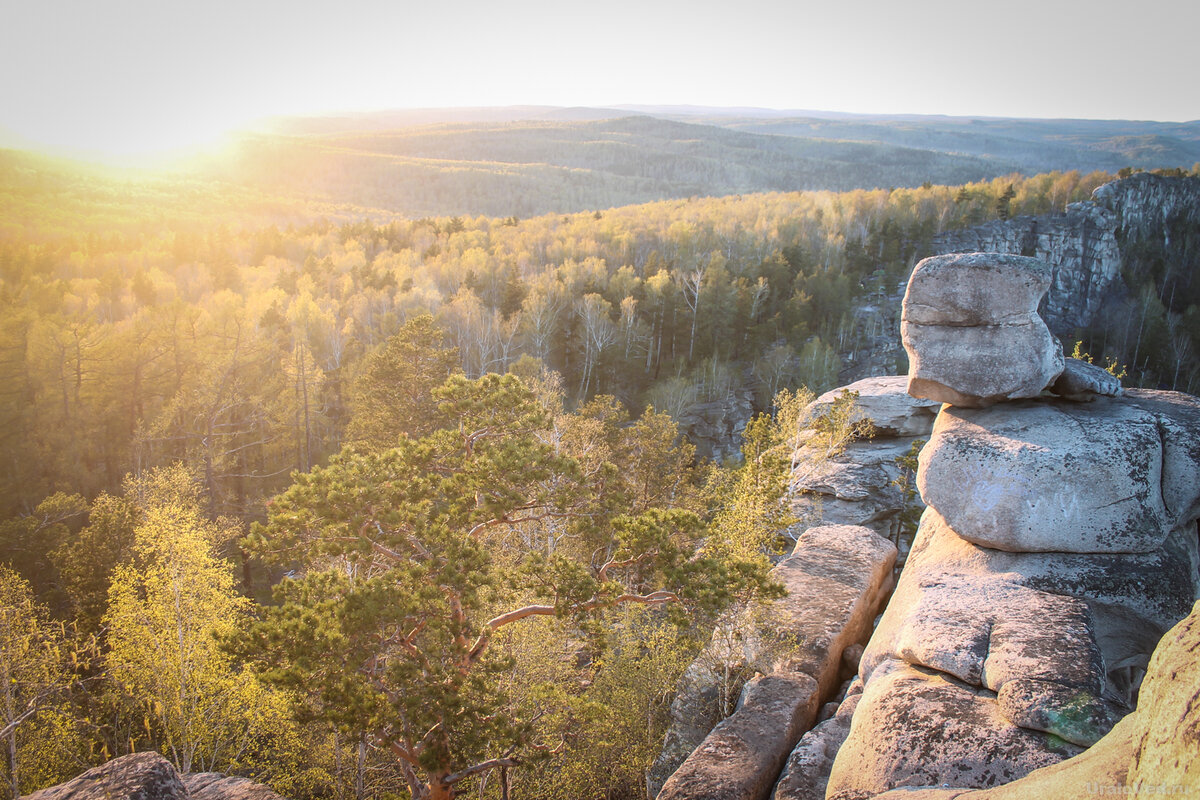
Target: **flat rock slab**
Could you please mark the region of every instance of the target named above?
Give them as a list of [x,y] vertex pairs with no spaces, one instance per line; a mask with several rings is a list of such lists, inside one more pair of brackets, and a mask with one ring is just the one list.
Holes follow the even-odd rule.
[[984,409],[946,408],[939,416],[930,439],[920,455],[917,485],[926,504],[936,510],[959,536],[982,546],[1017,552],[1137,553],[1158,549],[1169,530],[1162,490],[1163,447],[1157,415],[1119,399],[1102,398],[1085,405],[1059,401],[1029,401]]
[[1057,737],[1015,726],[1002,713],[992,692],[963,685],[943,674],[893,660],[877,667],[878,673],[865,686],[863,697],[855,711],[849,736],[837,754],[828,786],[828,800],[863,800],[902,786],[927,787],[953,786],[983,788],[1013,781],[1040,767],[1056,764],[1083,751]]
[[878,437],[914,437],[927,435],[931,430],[940,405],[938,401],[911,396],[907,391],[908,377],[902,375],[867,378],[822,394],[805,409],[805,418],[814,418],[826,412],[844,392],[857,393],[850,421],[870,420]]
[[751,686],[741,707],[731,716],[720,723],[667,781],[658,795],[659,800],[766,800],[792,747],[815,718],[820,703],[816,680],[804,674],[786,675],[779,674],[764,677]]
[[1050,392],[1077,401],[1089,401],[1097,396],[1119,396],[1122,391],[1120,380],[1103,368],[1079,359],[1066,357],[1063,373],[1050,387]]
[[189,800],[189,794],[173,765],[156,752],[144,752],[123,756],[88,770],[70,781],[26,795],[22,800]]

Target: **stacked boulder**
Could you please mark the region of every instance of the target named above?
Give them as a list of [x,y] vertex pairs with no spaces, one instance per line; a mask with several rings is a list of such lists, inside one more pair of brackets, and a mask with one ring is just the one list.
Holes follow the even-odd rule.
[[1047,270],[1032,259],[993,253],[928,258],[915,269],[903,304],[903,340],[910,357],[909,393],[945,402],[920,457],[917,483],[927,507],[898,587],[860,661],[861,695],[853,697],[853,720],[840,728],[845,738],[827,781],[830,800],[863,800],[899,787],[985,788],[1002,785],[1076,755],[1099,740],[1134,707],[1150,655],[1161,635],[1188,614],[1200,588],[1196,517],[1200,516],[1200,400],[1173,392],[1121,390],[1114,378],[1086,363],[1065,359],[1035,310],[1049,284]]

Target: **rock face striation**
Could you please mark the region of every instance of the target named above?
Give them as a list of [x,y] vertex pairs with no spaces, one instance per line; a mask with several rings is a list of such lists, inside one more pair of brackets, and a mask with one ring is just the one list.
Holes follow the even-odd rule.
[[932,243],[930,254],[997,252],[1034,257],[1048,265],[1051,280],[1042,314],[1053,334],[1065,336],[1094,322],[1109,299],[1125,290],[1122,278],[1123,267],[1139,282],[1159,262],[1188,264],[1190,243],[1179,232],[1200,226],[1200,178],[1158,176],[1144,173],[1100,186],[1089,201],[1071,204],[1062,215],[1020,216],[938,235]]
[[[927,384],[913,378],[931,361],[965,402],[943,406],[919,460],[917,483],[927,507],[899,584],[860,661],[861,697],[855,699],[852,720],[828,778],[829,800],[864,800],[901,787],[953,787],[903,797],[943,797],[1006,784],[1075,756],[1107,736],[1128,736],[1128,725],[1117,725],[1135,706],[1155,643],[1189,612],[1200,590],[1197,518],[1200,514],[1200,399],[1172,392],[1118,389],[1111,380],[1074,368],[1068,386],[1048,375],[1038,337],[1014,336],[1004,373],[1041,387],[1022,399],[1023,392],[984,392],[969,364],[978,340],[967,323],[938,337],[905,337],[915,350],[910,383],[920,392]],[[981,254],[967,260],[940,261],[909,294],[920,306],[905,310],[905,320],[971,320],[971,310],[997,286],[1017,285],[1037,269]],[[982,320],[989,326],[1002,314],[1033,326],[1033,319],[1002,311]],[[985,262],[1011,273],[1002,278],[978,266]],[[1028,309],[1030,294],[1010,308]],[[1040,393],[1053,384],[1062,396]],[[956,358],[942,360],[948,347]]]
[[913,397],[906,392],[907,378],[903,376],[884,376],[865,379],[820,395],[803,413],[801,418],[810,425],[832,410],[834,404],[846,391],[854,395],[851,421],[869,420],[873,429],[870,438],[852,441],[830,453],[828,445],[813,429],[802,432],[798,448],[793,455],[794,466],[790,483],[793,510],[801,530],[823,524],[862,525],[897,543],[901,516],[911,504],[920,504],[919,497],[908,497],[901,486],[904,460],[917,442],[923,442],[930,434],[940,405],[938,401]]
[[[774,568],[773,575],[788,591],[787,597],[758,609],[751,609],[729,627],[744,632],[732,645],[720,630],[713,643],[691,667],[672,706],[672,722],[662,755],[648,775],[648,789],[662,800],[693,798],[761,800],[769,794],[791,749],[815,720],[821,703],[834,695],[845,673],[854,674],[858,658],[845,670],[846,654],[858,654],[890,589],[895,547],[869,529],[860,526],[828,525],[809,529],[801,535],[791,555]],[[736,710],[709,731],[712,706],[721,682],[732,666],[734,672],[757,673],[746,685]]]

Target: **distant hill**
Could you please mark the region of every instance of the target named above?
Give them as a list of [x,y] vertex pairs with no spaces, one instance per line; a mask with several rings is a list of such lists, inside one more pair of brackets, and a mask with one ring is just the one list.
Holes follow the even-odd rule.
[[272,119],[240,139],[231,153],[207,163],[204,174],[273,193],[386,209],[410,216],[466,215],[519,216],[584,211],[680,197],[717,196],[768,191],[837,190],[965,183],[1020,172],[1117,170],[1123,167],[1189,167],[1200,160],[1200,122],[1178,123],[863,115],[747,108],[708,108],[688,106],[629,106],[618,108],[571,108],[520,106],[497,108],[423,109]]
[[[1016,162],[893,144],[765,134],[645,116],[610,119],[429,123],[386,130],[379,119],[344,118],[294,121],[277,127],[289,133],[260,133],[242,137],[233,154],[208,164],[208,175],[278,193],[314,195],[326,200],[388,209],[414,216],[464,214],[532,216],[544,213],[583,211],[672,198],[815,189],[837,190],[977,181],[1017,170]],[[588,116],[585,110],[561,109],[552,116]]]

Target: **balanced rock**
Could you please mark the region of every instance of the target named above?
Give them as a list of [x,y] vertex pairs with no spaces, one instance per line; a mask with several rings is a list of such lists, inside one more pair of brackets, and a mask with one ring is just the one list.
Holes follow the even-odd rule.
[[1162,494],[1163,445],[1157,416],[1132,404],[1105,398],[1087,405],[1027,401],[984,409],[946,408],[939,416],[929,443],[921,451],[917,485],[926,504],[937,509],[948,525],[961,537],[986,547],[1019,552],[1053,552],[1122,553],[1149,552],[1159,547],[1170,528]]
[[1065,366],[1061,347],[1036,311],[1052,280],[1049,268],[1037,259],[996,253],[938,255],[921,261],[910,276],[902,308],[901,337],[910,361],[908,392],[914,396],[969,407],[981,407],[1008,400],[1035,397],[1058,378]]

